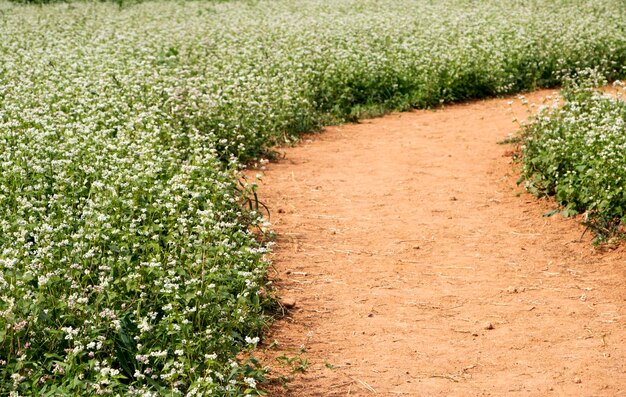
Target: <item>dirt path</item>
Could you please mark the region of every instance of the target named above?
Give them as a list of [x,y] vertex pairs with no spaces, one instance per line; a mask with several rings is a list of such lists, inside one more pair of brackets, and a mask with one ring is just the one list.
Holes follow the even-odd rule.
[[[279,347],[268,350],[266,361],[279,372],[285,370],[271,358],[283,354],[293,358],[299,346],[306,347],[307,373],[296,375],[287,392],[276,386],[271,396],[386,396],[551,395],[626,396],[626,249],[603,252],[594,250],[587,236],[579,241],[583,228],[571,219],[541,217],[550,207],[517,189],[509,157],[503,155],[509,147],[495,144],[516,129],[508,100],[489,100],[450,106],[440,110],[403,113],[327,130],[286,151],[285,160],[269,165],[260,188],[261,199],[270,207],[278,239],[273,257],[275,272],[271,274],[283,295],[298,302],[287,318],[278,322],[266,342],[277,340]],[[512,108],[519,117],[526,113],[516,99]],[[545,91],[527,96],[531,103],[550,93]]]

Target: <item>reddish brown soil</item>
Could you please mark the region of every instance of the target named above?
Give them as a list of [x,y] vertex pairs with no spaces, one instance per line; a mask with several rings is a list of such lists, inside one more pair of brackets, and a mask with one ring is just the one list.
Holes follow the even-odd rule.
[[[626,249],[595,249],[577,220],[542,216],[554,204],[539,201],[518,189],[508,146],[496,144],[517,128],[511,118],[526,115],[518,100],[511,106],[503,99],[453,105],[434,111],[414,111],[332,128],[304,140],[298,147],[287,149],[284,160],[269,165],[260,188],[261,199],[271,208],[271,219],[278,236],[271,275],[281,296],[296,300],[296,305],[285,318],[276,322],[266,341],[264,362],[274,368],[274,375],[290,371],[273,358],[280,355],[294,357],[303,345],[308,365],[305,374],[294,374],[286,390],[276,384],[269,389],[272,396],[392,396],[549,395],[626,396]],[[539,102],[548,90],[527,96],[531,102]],[[279,346],[267,347],[275,339]]]

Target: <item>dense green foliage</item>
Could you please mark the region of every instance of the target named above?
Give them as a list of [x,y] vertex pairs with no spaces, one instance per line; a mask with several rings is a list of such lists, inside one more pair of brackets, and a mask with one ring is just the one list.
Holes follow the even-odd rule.
[[624,75],[626,60],[626,9],[621,1],[443,1],[288,0],[256,3],[150,2],[121,7],[117,4],[81,2],[40,6],[0,3],[0,395],[227,395],[254,394],[262,373],[237,362],[239,350],[254,345],[263,322],[264,250],[248,230],[263,222],[258,213],[242,206],[251,192],[237,183],[242,162],[263,155],[272,144],[293,141],[299,132],[314,130],[323,125],[390,110],[433,106],[442,102],[509,93],[558,83],[565,73],[592,65],[609,78]]
[[551,106],[543,108],[523,129],[523,162],[522,169],[527,189],[538,195],[554,195],[558,203],[563,206],[563,214],[568,215],[586,211],[587,222],[602,236],[618,231],[620,224],[626,223],[626,103],[623,99],[623,89],[618,90],[618,94],[603,94],[592,89],[600,81],[584,79],[581,83],[571,82],[562,92],[564,101],[562,105],[557,101]]

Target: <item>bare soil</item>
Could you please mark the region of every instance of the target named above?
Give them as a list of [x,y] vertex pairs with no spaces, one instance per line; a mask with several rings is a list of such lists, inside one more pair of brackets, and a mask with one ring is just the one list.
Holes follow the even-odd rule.
[[[260,197],[271,209],[271,220],[279,238],[272,257],[274,268],[270,273],[280,296],[292,307],[284,318],[276,322],[259,353],[277,375],[294,377],[286,389],[274,382],[268,393],[273,396],[414,396],[533,395],[626,396],[626,249],[595,248],[577,219],[541,216],[555,205],[535,198],[520,189],[507,145],[496,144],[518,128],[511,118],[527,115],[519,100],[497,99],[453,105],[434,111],[413,111],[326,129],[323,133],[307,137],[299,146],[286,149],[284,160],[267,165],[260,188]],[[302,361],[294,360],[289,366],[274,359],[280,356],[308,360],[305,373],[292,372]],[[542,91],[527,95],[528,101],[538,103],[551,91]]]

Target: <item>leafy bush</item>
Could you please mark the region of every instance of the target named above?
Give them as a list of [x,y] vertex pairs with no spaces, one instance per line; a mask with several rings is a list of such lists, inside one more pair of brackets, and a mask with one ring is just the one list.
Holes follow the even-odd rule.
[[[162,111],[146,109],[142,101],[133,101],[120,95],[107,98],[99,95],[49,98],[44,107],[23,114],[18,107],[5,106],[0,143],[0,231],[0,360],[0,388],[28,395],[88,395],[97,394],[150,395],[177,395],[189,389],[208,395],[237,390],[247,372],[233,361],[247,337],[253,336],[262,327],[260,287],[264,285],[264,263],[260,260],[265,249],[257,244],[247,227],[263,222],[257,214],[240,208],[248,194],[235,184],[236,168],[220,163],[209,136],[171,121]],[[126,110],[117,114],[104,107],[117,105]]]
[[605,235],[613,231],[626,221],[626,105],[621,94],[616,96],[595,91],[591,88],[601,83],[596,74],[592,74],[578,82],[572,80],[562,92],[564,102],[561,107],[557,101],[553,106],[544,109],[523,128],[523,176],[526,180],[526,188],[538,195],[554,195],[557,202],[564,207],[563,214],[568,215],[586,211],[588,223],[598,232]]

